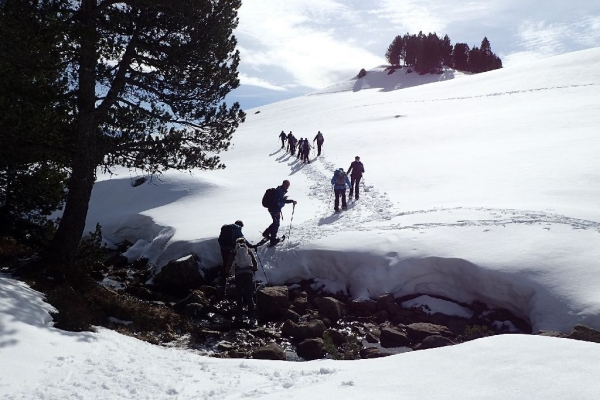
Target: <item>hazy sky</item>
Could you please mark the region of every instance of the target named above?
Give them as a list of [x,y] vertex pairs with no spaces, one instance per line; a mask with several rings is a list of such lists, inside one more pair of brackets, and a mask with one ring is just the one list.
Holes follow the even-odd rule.
[[600,46],[600,0],[547,0],[543,1],[523,0],[431,0],[425,1],[403,0],[244,0],[239,12],[239,25],[235,33],[241,55],[240,73],[241,87],[228,97],[228,101],[239,101],[245,109],[310,92],[353,77],[362,68],[368,69],[387,63],[384,56],[387,48],[395,36],[408,32],[412,34],[435,32],[441,37],[448,33],[452,43],[463,42],[477,47],[486,35],[495,53],[502,59],[504,66],[511,66],[527,60]]

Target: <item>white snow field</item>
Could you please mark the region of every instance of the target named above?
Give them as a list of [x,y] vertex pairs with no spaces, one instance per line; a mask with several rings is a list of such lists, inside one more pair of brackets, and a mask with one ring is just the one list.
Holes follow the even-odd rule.
[[[275,248],[263,248],[259,252],[269,283],[278,284],[312,278],[327,291],[346,291],[355,298],[374,298],[385,293],[441,296],[465,303],[480,300],[491,306],[504,307],[529,321],[535,330],[568,331],[579,322],[600,330],[600,62],[600,47],[477,75],[465,75],[446,70],[442,75],[420,77],[401,68],[389,76],[380,66],[364,76],[309,95],[249,110],[246,122],[235,134],[232,149],[222,155],[226,170],[189,173],[168,172],[151,183],[132,188],[135,172],[100,178],[92,194],[87,231],[99,222],[109,244],[126,239],[136,244],[125,254],[132,260],[145,255],[158,269],[173,259],[196,253],[206,268],[221,264],[216,238],[222,225],[242,218],[247,239],[257,242],[271,218],[260,202],[265,189],[290,179],[289,198],[299,201],[295,209],[286,205],[280,233],[290,237]],[[496,336],[450,347],[406,353],[381,359],[344,362],[328,360],[302,363],[210,359],[187,351],[157,347],[100,328],[98,333],[73,334],[54,329],[40,295],[9,278],[0,278],[0,397],[10,399],[142,399],[329,398],[342,395],[348,398],[519,399],[597,399],[600,395],[600,345],[539,336],[513,335]],[[334,215],[330,180],[336,167],[347,168],[357,154],[366,168],[359,202],[349,202],[348,211]],[[312,140],[319,129],[325,136],[324,154],[305,165],[283,151],[277,136],[283,130]],[[468,310],[455,308],[449,311],[459,315]],[[448,304],[438,303],[434,307],[449,309]]]

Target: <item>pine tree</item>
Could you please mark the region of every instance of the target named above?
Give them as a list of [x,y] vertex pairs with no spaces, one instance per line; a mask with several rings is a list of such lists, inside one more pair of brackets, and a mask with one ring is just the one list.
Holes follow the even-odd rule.
[[61,57],[55,49],[64,28],[63,23],[59,17],[61,1],[3,0],[0,4],[0,46],[0,151],[0,232],[23,238],[26,233],[28,238],[38,240],[36,232],[48,225],[47,216],[62,205],[64,198],[64,188],[66,176],[64,169],[69,154],[58,150],[66,140],[69,123],[67,99],[63,94],[67,89]]
[[402,36],[397,35],[389,46],[385,56],[388,61],[391,65],[399,65],[402,55],[404,51],[404,42]]
[[109,168],[118,165],[156,173],[169,169],[187,170],[224,168],[217,153],[228,148],[233,132],[244,119],[244,114],[236,102],[230,108],[222,101],[226,94],[239,85],[238,75],[239,53],[236,49],[236,40],[232,33],[238,22],[237,11],[241,5],[241,0],[206,0],[184,1],[160,0],[82,0],[67,2],[62,17],[70,23],[60,50],[68,63],[66,69],[70,75],[73,126],[68,193],[64,213],[47,259],[60,263],[72,263],[84,229],[97,167]]
[[452,55],[453,59],[453,68],[464,71],[469,71],[469,46],[465,43],[456,43],[454,47]]

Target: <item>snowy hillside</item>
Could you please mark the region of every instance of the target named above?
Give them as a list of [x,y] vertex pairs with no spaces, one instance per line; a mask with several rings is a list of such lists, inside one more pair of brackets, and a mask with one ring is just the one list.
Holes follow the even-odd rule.
[[[288,283],[311,277],[330,291],[348,291],[354,298],[374,298],[386,292],[399,296],[415,293],[439,295],[467,303],[477,300],[507,308],[531,322],[534,329],[569,331],[578,322],[600,329],[600,263],[600,48],[540,60],[531,64],[415,86],[409,80],[428,78],[373,69],[361,80],[353,79],[320,92],[248,111],[247,122],[237,131],[231,150],[223,155],[227,170],[188,174],[171,172],[149,184],[132,187],[129,171],[113,178],[102,177],[94,189],[87,230],[100,221],[107,241],[114,243],[127,239],[136,244],[125,254],[132,260],[145,255],[158,269],[170,260],[196,252],[206,268],[221,263],[216,239],[221,225],[242,218],[247,239],[256,242],[271,219],[260,203],[265,189],[290,179],[289,197],[298,201],[294,211],[286,205],[280,233],[291,237],[276,247],[259,251],[270,283]],[[185,351],[158,347],[102,329],[97,333],[66,333],[54,329],[40,295],[11,279],[0,276],[0,397],[11,399],[107,398],[112,399],[307,398],[323,399],[342,394],[349,398],[522,399],[597,399],[600,349],[597,344],[539,336],[503,335],[439,349],[420,351],[373,360],[294,363],[209,359]],[[366,171],[360,200],[340,214],[334,214],[330,181],[334,168],[347,168],[357,154],[365,164]],[[277,135],[283,130],[312,140],[319,129],[325,136],[324,155],[305,165],[281,150]]]
[[[537,61],[523,67],[506,69],[398,90],[370,89],[355,91],[347,84],[345,91],[300,97],[248,111],[247,122],[237,131],[232,149],[223,155],[227,170],[193,174],[170,173],[152,184],[131,188],[129,174],[97,182],[87,224],[90,231],[99,220],[108,239],[115,242],[127,239],[137,244],[126,254],[131,260],[144,255],[159,267],[172,259],[196,252],[207,268],[221,263],[216,240],[221,225],[242,218],[248,240],[257,241],[271,219],[259,202],[265,189],[280,184],[284,178],[292,182],[288,195],[299,202],[292,217],[291,206],[285,207],[281,233],[291,233],[291,239],[277,248],[260,252],[271,283],[291,282],[296,279],[317,278],[332,290],[347,290],[356,298],[374,297],[387,292],[400,296],[416,292],[444,296],[467,303],[477,300],[507,308],[530,321],[535,329],[567,331],[579,321],[600,329],[600,301],[596,295],[600,277],[596,272],[600,253],[600,185],[598,149],[600,145],[600,48]],[[333,215],[332,192],[329,181],[335,168],[347,168],[357,154],[364,163],[366,192],[345,214]],[[319,129],[325,134],[324,155],[306,166],[282,151],[277,136],[282,130],[312,140]],[[382,88],[386,78],[395,85],[403,79],[413,79],[413,74],[387,75],[380,68],[369,72],[363,81],[374,75]]]

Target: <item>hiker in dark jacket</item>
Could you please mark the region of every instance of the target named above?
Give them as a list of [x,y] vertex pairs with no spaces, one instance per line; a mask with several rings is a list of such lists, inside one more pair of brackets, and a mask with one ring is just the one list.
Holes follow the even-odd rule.
[[321,149],[324,142],[324,138],[322,133],[319,130],[318,132],[314,139],[313,138],[313,143],[314,143],[316,139],[317,143],[318,152],[317,156],[320,156],[321,154]]
[[281,131],[280,135],[279,136],[280,140],[281,138],[281,144],[282,142],[281,148],[284,148],[285,146],[285,142],[287,138],[286,133],[285,135],[284,131]]
[[304,139],[301,137],[297,144],[298,146],[297,158],[301,158],[302,154],[303,148]]
[[310,163],[309,156],[310,151],[312,147],[309,142],[307,138],[306,138],[303,143],[302,148],[301,161],[303,161],[305,163]]
[[350,181],[345,173],[342,168],[340,168],[334,172],[334,175],[331,180],[331,183],[334,187],[335,196],[335,200],[334,211],[339,212],[339,208],[340,196],[342,201],[342,209],[345,210],[347,209],[346,196],[346,190],[347,186],[350,186]]
[[288,180],[284,180],[281,186],[277,186],[272,203],[268,208],[268,210],[271,215],[273,221],[269,227],[262,234],[264,238],[270,241],[270,246],[276,245],[280,240],[277,236],[278,230],[280,225],[281,213],[282,208],[288,203],[293,203],[295,207],[298,202],[287,198],[286,193],[290,186],[290,182]]
[[290,155],[292,155],[296,154],[296,148],[298,140],[296,139],[294,135],[292,135],[291,138],[288,139],[288,144],[290,147]]
[[362,162],[360,162],[360,157],[356,155],[354,163],[353,161],[348,169],[348,173],[351,177],[351,182],[349,196],[351,199],[354,191],[355,199],[358,200],[359,198],[359,186],[362,175],[365,171]]
[[291,153],[289,154],[294,154],[293,149],[292,151],[293,141],[294,136],[293,135],[291,130],[287,136],[286,135],[287,141],[287,152]]
[[221,229],[221,234],[218,240],[220,246],[223,264],[222,263],[221,278],[223,285],[230,273],[229,264],[230,266],[232,253],[235,248],[236,241],[242,239],[248,247],[253,248],[254,246],[246,240],[242,232],[243,222],[240,220],[236,220],[234,224],[228,225],[224,225]]

